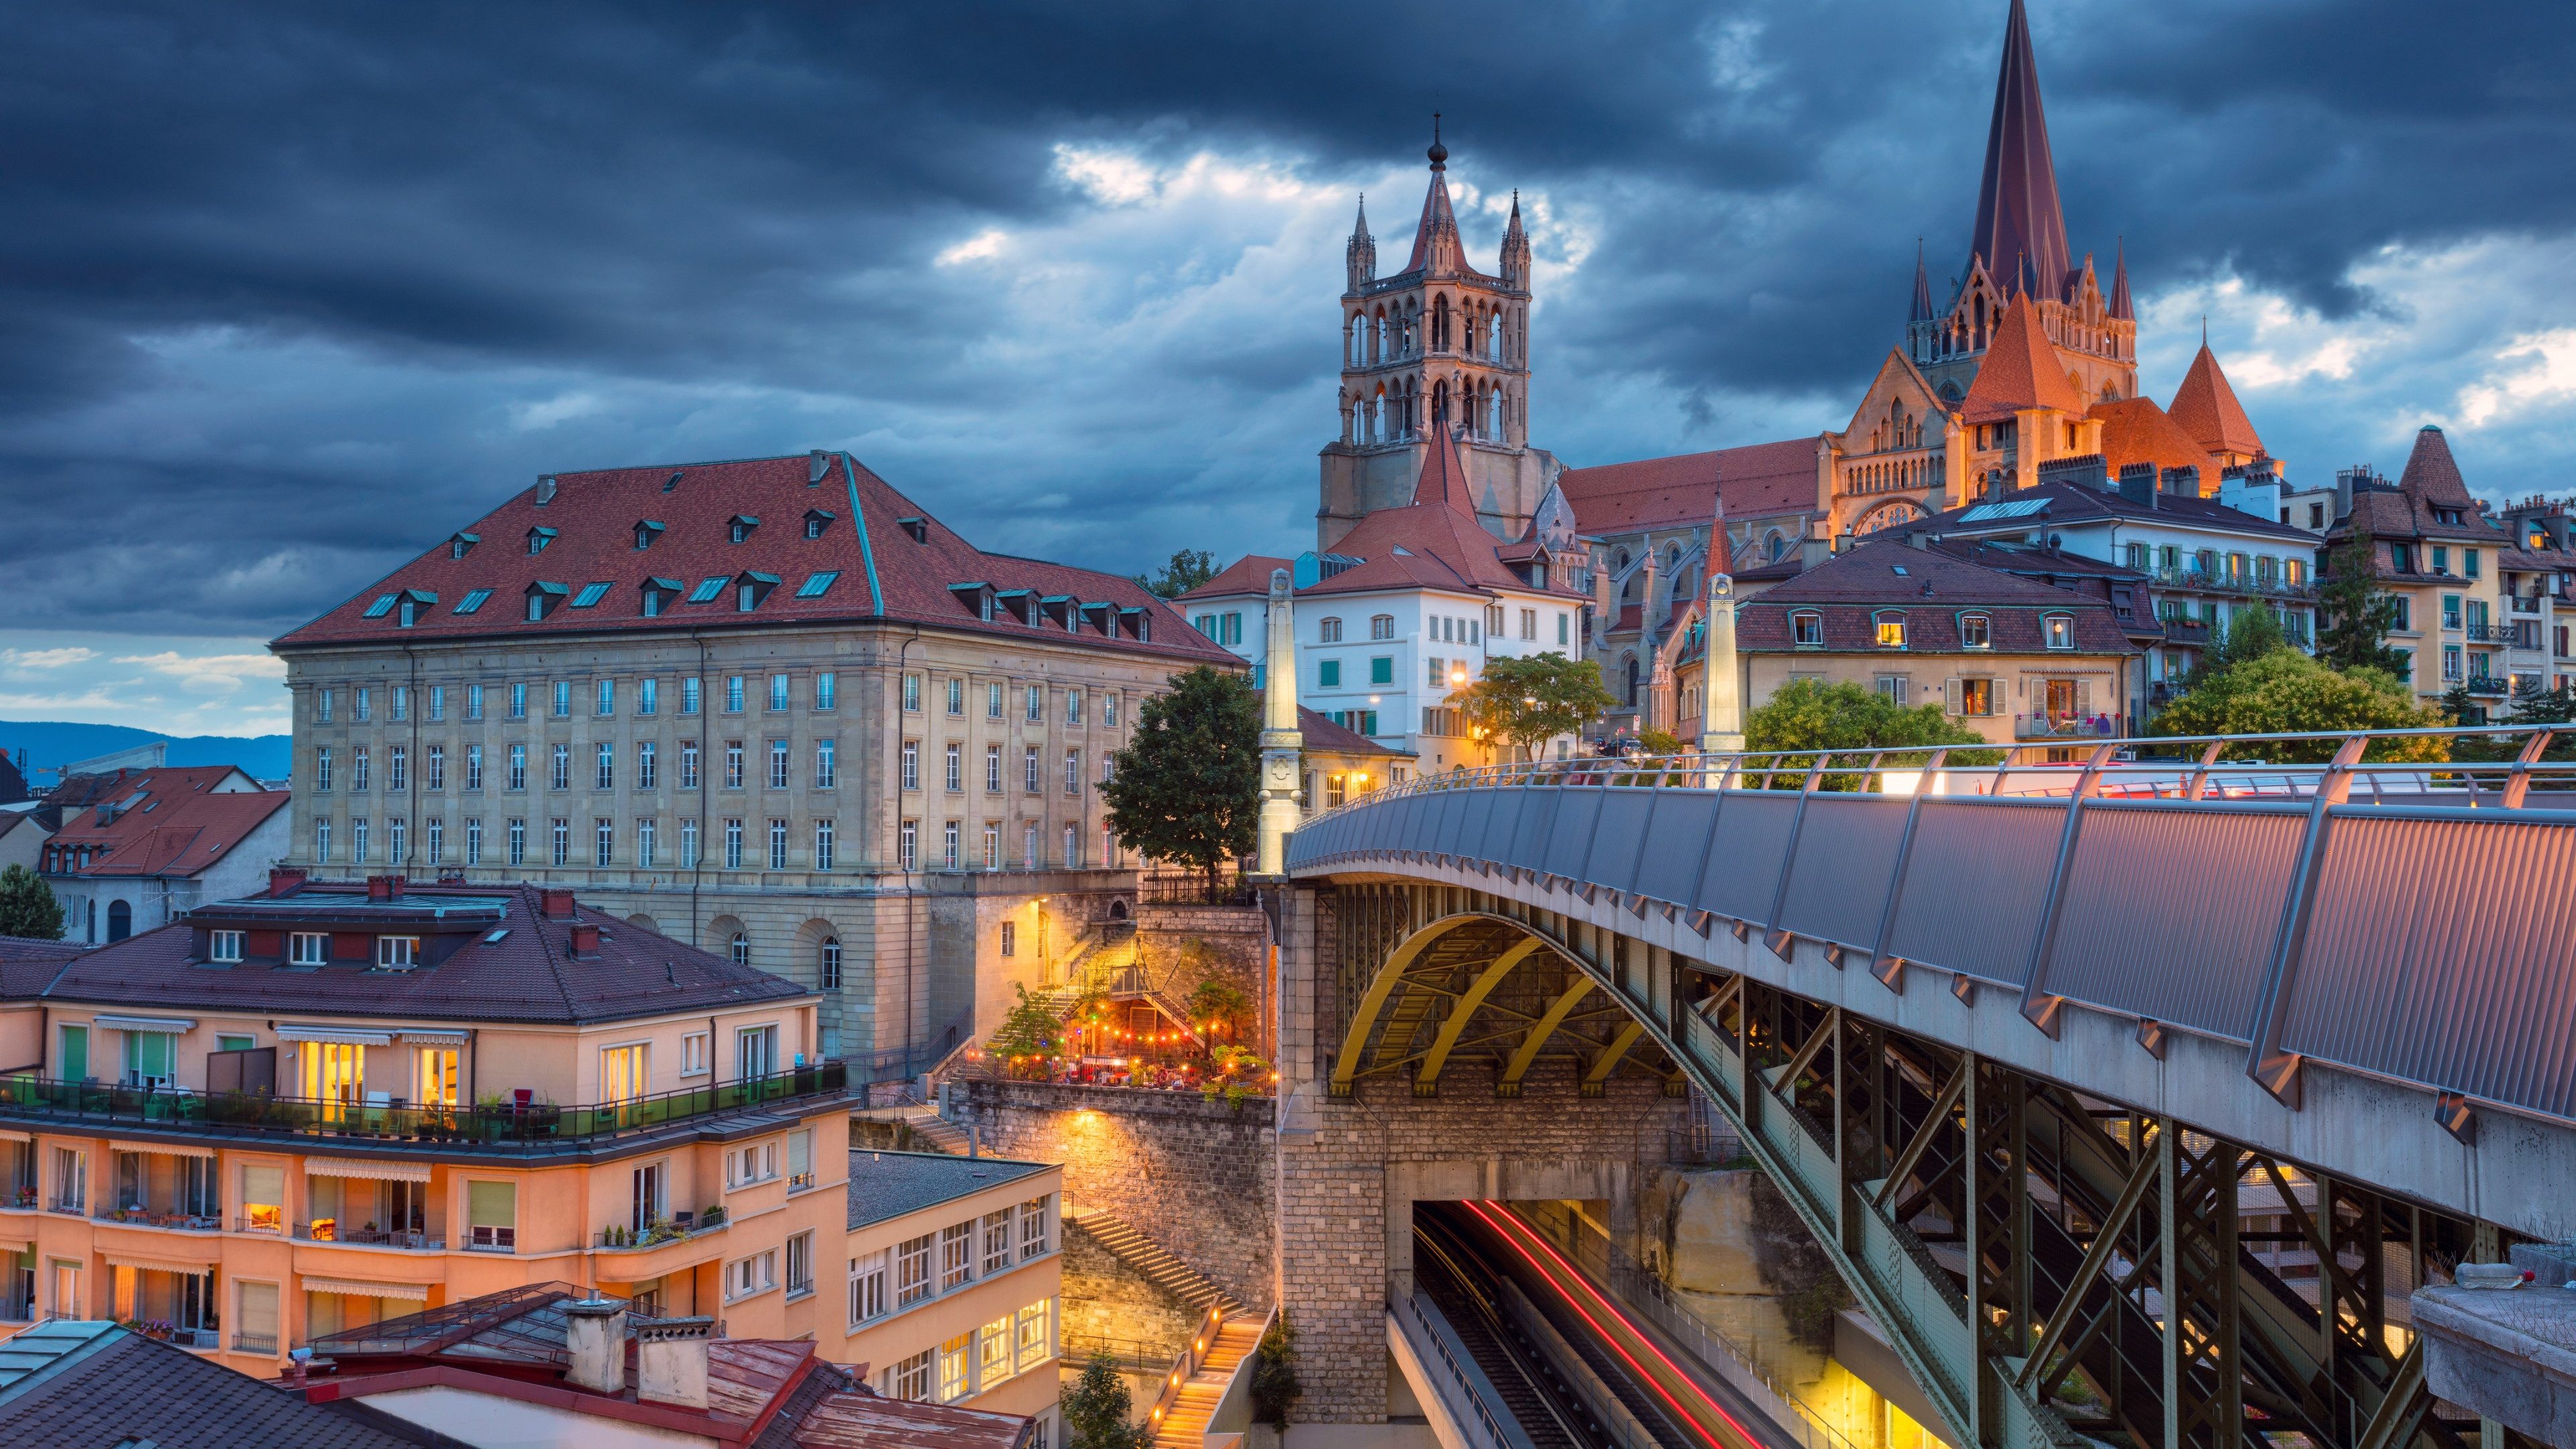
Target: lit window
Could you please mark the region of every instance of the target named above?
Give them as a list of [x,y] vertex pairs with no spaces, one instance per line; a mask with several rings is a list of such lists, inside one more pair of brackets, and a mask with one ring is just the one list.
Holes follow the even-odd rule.
[[2071,616],[2060,614],[2044,615],[2045,644],[2049,650],[2070,650],[2074,648],[2073,621]]
[[1901,649],[1906,646],[1906,622],[1903,613],[1885,612],[1873,616],[1875,642],[1879,647]]
[[1961,615],[1960,626],[1962,647],[1970,649],[1986,649],[1991,645],[1989,616],[1981,614]]

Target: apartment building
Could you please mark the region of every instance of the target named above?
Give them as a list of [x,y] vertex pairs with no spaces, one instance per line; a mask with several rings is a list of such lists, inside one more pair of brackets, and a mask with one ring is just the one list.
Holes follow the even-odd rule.
[[1062,1443],[1056,1412],[1061,1348],[1061,1166],[986,1157],[853,1150],[848,1164],[847,1329],[826,1355],[842,1363],[870,1365],[870,1384],[885,1396],[1032,1417],[1041,1427],[1039,1442]]
[[[569,891],[525,885],[316,884],[282,871],[268,894],[201,905],[174,924],[71,957],[0,1017],[0,1060],[31,1064],[0,1085],[0,1322],[86,1316],[167,1323],[181,1344],[254,1374],[273,1375],[289,1347],[313,1337],[507,1288],[554,1280],[610,1290],[677,1313],[717,1314],[745,1336],[821,1338],[838,1327],[835,1295],[818,1291],[822,1266],[840,1258],[848,1153],[843,1071],[816,1059],[818,997],[809,989],[576,904]],[[0,978],[23,987],[39,964]]]
[[1078,902],[1129,885],[1094,788],[1143,700],[1191,665],[1236,661],[1131,579],[979,550],[845,453],[550,474],[325,615],[275,641],[293,694],[296,795],[288,863],[328,878],[389,870],[566,887],[630,922],[797,981],[822,996],[821,1051],[906,1075],[973,1037],[974,975],[1045,901],[1076,922],[1101,913]]
[[[2454,687],[2464,688],[2476,707],[2492,711],[2506,703],[2516,665],[2509,653],[2523,637],[2503,591],[2507,573],[2499,559],[2518,539],[2492,520],[2469,493],[2442,429],[2428,425],[2419,431],[2403,473],[2394,485],[2365,466],[2339,472],[2340,518],[2327,535],[2328,554],[2359,537],[2368,538],[2380,584],[2398,600],[2398,617],[2385,642],[2409,657],[2412,690],[2426,703],[2435,702]],[[2524,616],[2534,627],[2526,654],[2536,656],[2552,634],[2533,614]]]

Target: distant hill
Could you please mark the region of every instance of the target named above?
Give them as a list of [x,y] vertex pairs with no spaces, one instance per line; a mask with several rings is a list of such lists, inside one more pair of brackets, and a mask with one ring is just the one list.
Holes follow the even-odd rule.
[[258,779],[286,779],[291,766],[291,737],[283,734],[252,737],[199,736],[173,737],[134,727],[90,723],[0,721],[0,748],[14,762],[24,750],[31,779],[49,785],[60,765],[160,740],[168,742],[167,762],[174,766],[235,764]]

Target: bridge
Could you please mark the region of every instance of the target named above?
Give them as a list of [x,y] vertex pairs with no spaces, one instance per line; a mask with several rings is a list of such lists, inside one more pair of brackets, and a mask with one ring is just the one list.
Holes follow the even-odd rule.
[[1390,1304],[1412,1295],[1412,1202],[1623,1197],[1620,1134],[1694,1091],[1726,1117],[1886,1338],[1956,1445],[2451,1444],[2409,1295],[2523,1241],[2576,1238],[2576,766],[2547,760],[2547,733],[2515,735],[2493,764],[2398,762],[2383,757],[2472,749],[2476,733],[2472,731],[2105,743],[2052,762],[2046,749],[1560,761],[1433,775],[1361,798],[1304,825],[1287,842],[1281,969],[1282,1294],[1327,1341],[1383,1311],[1318,1284],[1384,1270]]

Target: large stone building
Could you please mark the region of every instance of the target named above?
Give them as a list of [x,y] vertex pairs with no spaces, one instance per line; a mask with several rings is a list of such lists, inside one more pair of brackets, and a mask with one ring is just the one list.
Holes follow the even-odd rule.
[[1095,788],[1109,755],[1126,743],[1138,704],[1187,666],[1237,662],[1131,579],[979,550],[846,454],[812,455],[553,474],[273,646],[288,663],[297,780],[290,862],[323,878],[386,871],[568,886],[631,920],[811,986],[823,995],[820,1049],[888,1073],[914,1073],[978,1034],[972,1008],[978,974],[1038,983],[1134,881],[1113,850]]

